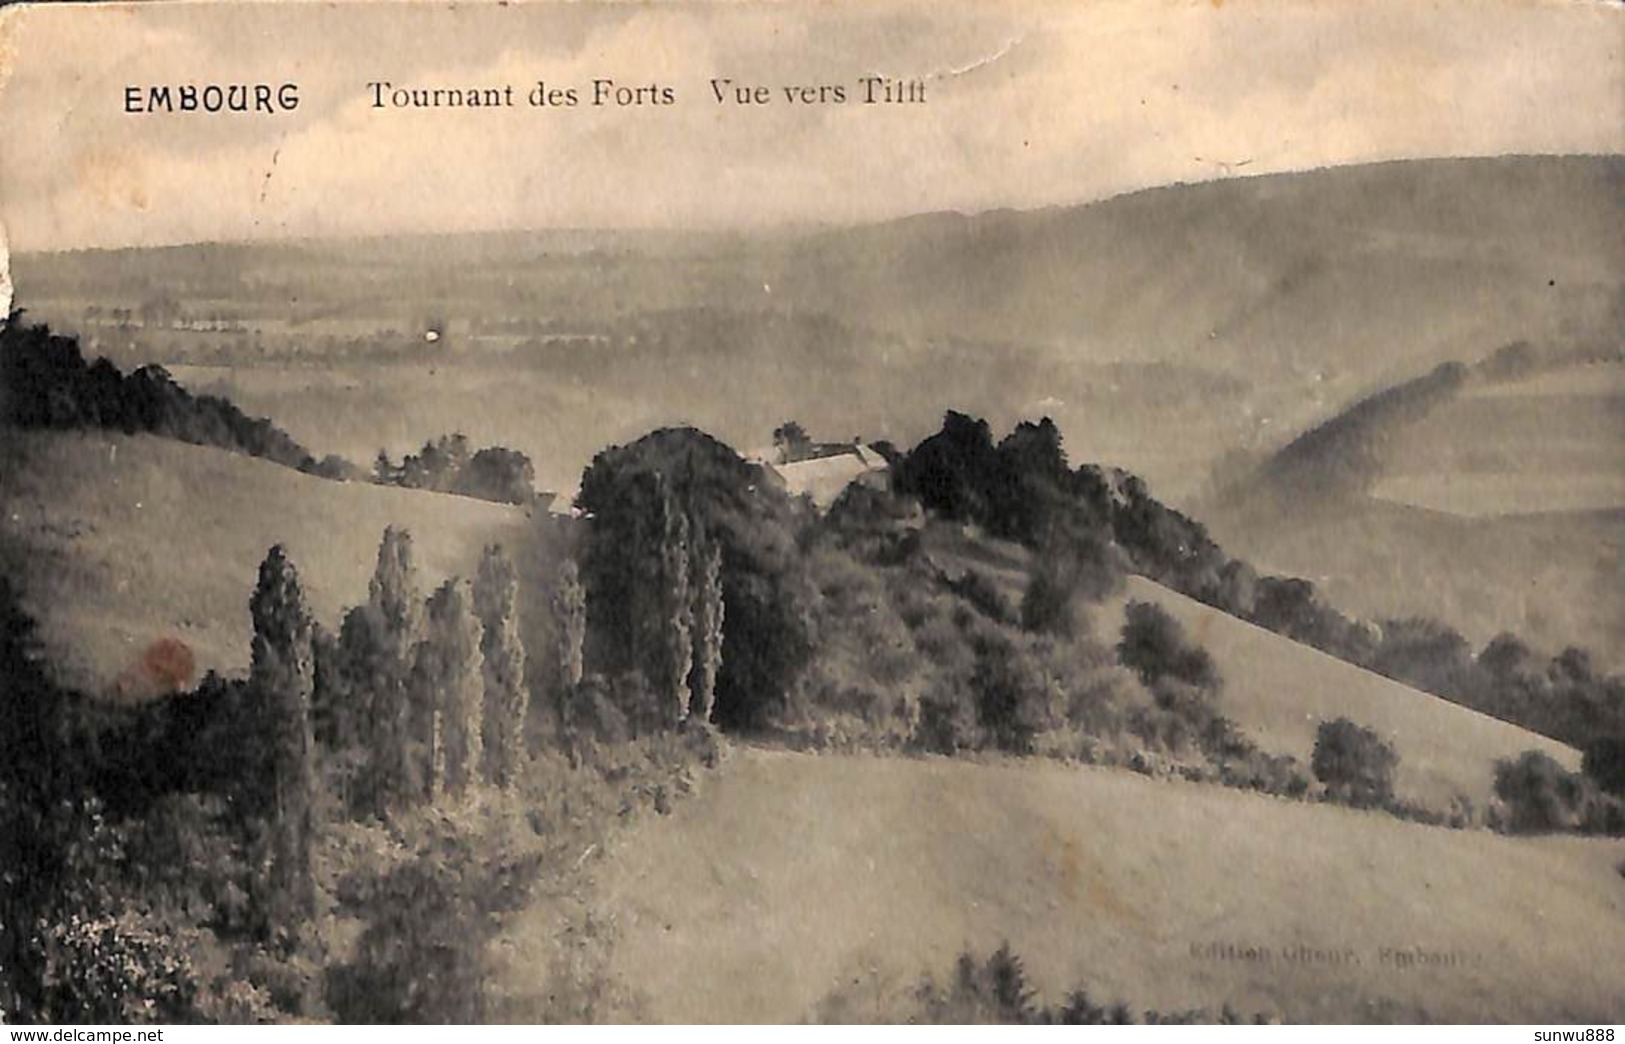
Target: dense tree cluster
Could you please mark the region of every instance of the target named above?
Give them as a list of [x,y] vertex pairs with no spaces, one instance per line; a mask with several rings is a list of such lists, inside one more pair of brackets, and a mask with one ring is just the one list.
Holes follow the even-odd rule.
[[26,428],[62,430],[100,428],[133,434],[143,432],[268,459],[298,470],[344,478],[348,467],[335,457],[318,462],[310,452],[268,420],[248,417],[230,401],[214,396],[195,396],[177,384],[163,368],[152,364],[125,375],[103,357],[87,365],[76,338],[53,335],[46,326],[25,325],[15,317],[0,326],[0,423]]
[[215,939],[238,940],[276,960],[298,945],[285,931],[309,905],[309,753],[301,712],[309,683],[308,620],[290,563],[269,557],[254,597],[257,633],[252,680],[227,683],[211,675],[196,691],[135,709],[99,706],[47,677],[32,623],[0,578],[0,676],[6,680],[6,726],[0,733],[0,1005],[8,1022],[183,1022],[257,1018],[268,1007],[263,993],[195,964],[192,956]]
[[785,706],[793,685],[812,655],[811,596],[797,539],[797,518],[788,497],[763,482],[760,470],[711,437],[692,429],[665,429],[599,454],[585,472],[577,504],[589,521],[581,568],[587,608],[587,670],[611,678],[638,674],[659,706],[654,719],[668,723],[688,717],[695,707],[709,707],[716,723],[729,728],[761,725]]
[[503,447],[486,447],[475,450],[466,436],[456,433],[426,442],[417,453],[407,455],[397,465],[381,450],[375,462],[373,477],[377,483],[456,494],[500,503],[527,504],[536,498],[534,465],[524,453]]
[[[940,432],[922,441],[895,466],[895,491],[917,498],[935,515],[984,527],[989,532],[1035,549],[1047,564],[1031,585],[1023,612],[1033,630],[1056,632],[1069,627],[1072,583],[1057,578],[1081,575],[1084,588],[1098,590],[1125,567],[1236,616],[1360,666],[1581,748],[1604,737],[1625,737],[1625,677],[1596,672],[1586,651],[1573,647],[1546,659],[1509,634],[1497,637],[1475,657],[1466,639],[1443,623],[1424,618],[1367,621],[1348,616],[1325,602],[1313,583],[1296,577],[1260,576],[1246,562],[1228,557],[1201,524],[1155,499],[1140,478],[1089,464],[1070,470],[1052,422],[1023,423],[996,445],[986,422],[949,411]],[[1453,394],[1463,377],[1459,366],[1446,366],[1395,395],[1373,401],[1367,409],[1384,415],[1420,409],[1433,397]],[[1341,427],[1318,434],[1311,442],[1356,440],[1364,422],[1345,433]]]
[[[25,324],[15,315],[0,327],[0,423],[27,429],[70,430],[94,429],[150,434],[262,458],[311,474],[348,481],[368,479],[360,467],[333,454],[320,459],[268,419],[249,417],[226,398],[191,394],[160,366],[147,364],[126,375],[104,357],[86,362],[77,338],[52,334],[47,326]],[[397,464],[381,452],[371,478],[378,483],[452,493],[501,503],[528,504],[536,498],[534,465],[524,453],[503,447],[472,448],[464,435],[457,434],[432,440]]]

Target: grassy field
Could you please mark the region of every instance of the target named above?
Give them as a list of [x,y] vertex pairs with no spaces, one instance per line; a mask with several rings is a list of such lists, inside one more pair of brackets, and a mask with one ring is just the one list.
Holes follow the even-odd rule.
[[[1092,768],[1037,762],[995,764],[792,754],[745,749],[668,817],[643,821],[597,868],[599,900],[616,933],[607,988],[638,999],[638,1014],[663,1021],[791,1021],[806,1018],[837,992],[860,1018],[899,1016],[898,997],[926,971],[942,977],[965,946],[985,954],[1007,938],[1048,1000],[1082,982],[1095,1000],[1126,1000],[1135,1010],[1222,1006],[1304,1021],[1616,1021],[1624,1016],[1625,882],[1616,870],[1621,845],[1568,838],[1520,839],[1418,826],[1388,817]],[[1226,946],[1268,952],[1268,959],[1226,959]],[[1319,959],[1291,960],[1299,945],[1321,952]],[[1421,950],[1434,958],[1426,964],[1397,956]],[[548,932],[550,925],[529,921],[518,931]]]
[[194,654],[198,671],[243,672],[249,664],[249,601],[260,562],[271,545],[284,543],[298,569],[317,619],[333,627],[344,607],[365,601],[382,531],[389,524],[404,526],[412,533],[417,563],[426,586],[453,574],[470,576],[485,543],[502,542],[522,553],[533,528],[522,510],[460,497],[318,479],[266,461],[147,436],[7,432],[0,439],[0,564],[21,584],[26,608],[38,619],[51,664],[64,682],[99,694],[140,685],[136,667],[151,644],[165,638],[182,641]]

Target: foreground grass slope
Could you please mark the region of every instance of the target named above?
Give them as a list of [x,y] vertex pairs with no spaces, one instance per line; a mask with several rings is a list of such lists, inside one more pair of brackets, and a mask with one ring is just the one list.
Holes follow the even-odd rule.
[[[618,924],[608,987],[639,996],[640,1015],[666,1021],[774,1021],[807,1018],[836,993],[861,1017],[884,1018],[924,970],[942,976],[967,945],[985,953],[1007,938],[1048,1000],[1083,982],[1096,1000],[1122,999],[1138,1010],[1233,1006],[1244,1012],[1271,1010],[1290,1020],[1617,1021],[1624,1014],[1625,882],[1616,870],[1620,845],[1568,838],[1519,839],[1426,827],[1338,807],[1301,804],[1213,787],[1043,762],[997,764],[807,755],[743,749],[695,796],[666,817],[643,822],[598,870],[600,900]],[[1268,950],[1269,959],[1224,959],[1212,946]],[[1291,962],[1285,952],[1302,944],[1340,959]],[[1394,956],[1419,949],[1440,959],[1422,965]]]
[[142,694],[142,654],[162,638],[181,642],[193,652],[197,671],[241,672],[248,667],[250,632],[248,600],[260,562],[271,545],[282,542],[297,565],[318,621],[334,626],[343,608],[365,600],[381,533],[391,523],[411,530],[424,583],[437,583],[450,574],[470,575],[486,542],[524,543],[531,529],[522,510],[454,496],[320,479],[266,461],[147,436],[18,432],[0,430],[0,564],[19,582],[27,608],[39,621],[51,663],[62,682],[94,693]]
[[1097,619],[1102,631],[1118,631],[1127,600],[1153,601],[1180,621],[1191,639],[1209,650],[1225,681],[1220,708],[1268,752],[1292,754],[1308,765],[1320,722],[1344,716],[1375,730],[1401,754],[1395,785],[1398,796],[1447,810],[1456,794],[1467,796],[1480,810],[1491,799],[1495,762],[1533,748],[1546,752],[1573,771],[1579,769],[1579,753],[1558,742],[1399,683],[1220,612],[1140,577],[1129,577],[1124,595],[1104,607]]

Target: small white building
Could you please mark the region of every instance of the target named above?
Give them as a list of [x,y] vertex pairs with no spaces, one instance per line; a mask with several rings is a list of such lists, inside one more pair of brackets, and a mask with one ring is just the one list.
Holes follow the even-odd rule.
[[780,477],[789,496],[808,496],[819,511],[827,511],[844,490],[854,482],[860,482],[875,488],[884,488],[888,480],[888,465],[884,457],[870,446],[853,443],[829,454],[787,463],[760,462],[761,466]]

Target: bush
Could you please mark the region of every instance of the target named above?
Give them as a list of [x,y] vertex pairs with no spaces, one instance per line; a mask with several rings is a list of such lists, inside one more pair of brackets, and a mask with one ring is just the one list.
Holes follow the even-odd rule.
[[1580,793],[1565,769],[1548,755],[1537,751],[1526,751],[1515,760],[1500,760],[1496,766],[1494,788],[1497,797],[1504,802],[1509,816],[1507,827],[1511,832],[1526,833],[1552,832],[1572,827]]
[[1060,1003],[1045,1004],[1032,986],[1023,961],[1006,942],[984,958],[971,950],[962,951],[945,983],[928,974],[914,989],[889,984],[876,968],[869,968],[869,975],[852,978],[853,987],[830,994],[818,1006],[819,1021],[943,1025],[1119,1025],[1167,1023],[1263,1023],[1263,1014],[1246,1021],[1227,1003],[1219,1013],[1196,1007],[1165,1013],[1146,1011],[1140,1017],[1125,1003],[1097,1004],[1081,984],[1068,992]]
[[1379,807],[1391,802],[1393,795],[1393,779],[1399,760],[1398,754],[1372,730],[1357,725],[1345,717],[1319,725],[1311,763],[1313,773],[1326,787],[1330,798],[1360,807]]
[[948,582],[949,589],[970,603],[976,610],[995,622],[1007,624],[1016,622],[1016,614],[995,581],[980,571],[972,569],[966,571],[962,577]]
[[1217,692],[1222,683],[1216,666],[1206,650],[1187,641],[1182,625],[1158,605],[1146,602],[1132,602],[1127,606],[1121,640],[1116,648],[1120,662],[1137,673],[1148,687],[1167,677],[1208,692]]
[[1059,715],[1052,709],[1049,688],[1027,651],[1001,635],[989,635],[976,641],[976,663],[970,682],[976,698],[977,720],[988,740],[1000,750],[1020,754],[1031,753],[1035,736],[1058,723]]
[[914,741],[918,747],[931,752],[951,755],[963,750],[973,750],[982,746],[983,736],[979,727],[972,696],[951,679],[944,679],[921,697]]
[[1506,811],[1505,829],[1514,833],[1572,832],[1617,835],[1625,832],[1625,804],[1618,797],[1601,792],[1587,776],[1570,772],[1544,752],[1529,750],[1514,759],[1497,762],[1494,788]]

